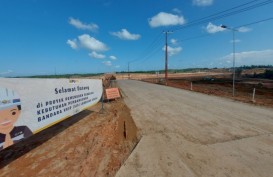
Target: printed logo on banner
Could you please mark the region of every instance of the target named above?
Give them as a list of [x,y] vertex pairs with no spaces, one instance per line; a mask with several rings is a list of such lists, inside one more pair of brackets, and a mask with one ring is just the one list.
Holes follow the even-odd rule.
[[78,83],[79,81],[80,80],[71,79],[70,78],[69,83]]

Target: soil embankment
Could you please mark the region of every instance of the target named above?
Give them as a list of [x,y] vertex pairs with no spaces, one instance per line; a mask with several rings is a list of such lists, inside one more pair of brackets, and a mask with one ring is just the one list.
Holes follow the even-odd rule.
[[130,111],[120,98],[119,100],[104,104],[105,109],[103,113],[100,112],[100,104],[97,105],[76,115],[25,140],[0,152],[0,176],[10,177],[19,176],[69,176],[114,176],[116,172],[127,158],[137,143],[137,129],[130,115]]

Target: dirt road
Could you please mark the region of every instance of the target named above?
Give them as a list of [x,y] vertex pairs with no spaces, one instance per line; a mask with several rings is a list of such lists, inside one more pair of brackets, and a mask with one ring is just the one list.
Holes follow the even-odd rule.
[[172,176],[198,177],[215,176],[219,177],[224,176],[249,176],[247,177],[258,176],[268,177],[273,176],[273,109],[259,107],[226,99],[178,89],[137,81],[126,80],[118,82],[125,97],[125,102],[129,107],[134,120],[141,133],[142,137],[139,143],[133,152],[115,176],[121,177],[136,176]]

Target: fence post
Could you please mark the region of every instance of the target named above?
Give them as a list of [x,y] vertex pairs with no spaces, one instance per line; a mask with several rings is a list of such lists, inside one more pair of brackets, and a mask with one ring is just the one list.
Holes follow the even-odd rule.
[[192,91],[192,83],[191,81],[191,86],[190,90]]
[[102,93],[101,102],[101,108],[99,112],[102,113],[104,112],[104,93]]
[[255,103],[255,93],[256,89],[255,88],[253,89],[252,102]]

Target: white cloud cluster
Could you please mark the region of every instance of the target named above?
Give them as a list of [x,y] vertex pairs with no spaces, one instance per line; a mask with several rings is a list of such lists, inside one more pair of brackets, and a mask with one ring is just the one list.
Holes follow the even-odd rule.
[[87,34],[82,34],[84,35],[78,36],[78,38],[80,43],[83,47],[92,51],[107,51],[108,49],[108,47],[102,42]]
[[[90,51],[92,52],[88,53],[88,54],[91,58],[98,59],[104,59],[108,56],[98,52],[103,52],[108,50],[108,47],[102,42],[87,34],[85,34],[78,36],[78,39],[69,40],[68,38],[67,43],[72,49],[84,48]],[[117,60],[117,57],[110,54],[109,59],[113,60]],[[111,62],[106,62],[105,65],[110,66]]]
[[199,6],[208,6],[212,5],[214,0],[194,0],[192,1],[194,5]]
[[112,55],[108,57],[112,60],[117,60],[117,57],[116,57]]
[[69,39],[68,38],[67,43],[72,49],[77,49],[78,48],[77,41],[76,39],[71,40]]
[[150,27],[154,27],[167,26],[182,25],[185,24],[185,20],[183,16],[176,15],[169,13],[163,12],[161,12],[159,13],[148,20]]
[[172,9],[173,12],[180,14],[182,13],[180,9],[176,8]]
[[75,27],[82,30],[88,30],[94,32],[98,30],[99,29],[98,25],[93,23],[89,24],[86,24],[82,22],[78,19],[72,18],[73,17],[69,18],[69,24],[70,24]]
[[[68,39],[66,42],[67,46],[68,45],[73,49],[85,48],[89,51],[88,55],[92,58],[97,59],[103,59],[107,58],[107,56],[101,53],[108,50],[110,50],[109,49],[106,44],[88,34],[83,34],[76,37],[78,38],[72,39]],[[79,29],[92,31],[93,32],[97,31],[99,27],[95,24],[94,23],[88,24],[86,24],[77,19],[73,18],[69,18],[69,24]],[[136,40],[140,38],[140,35],[136,34],[132,34],[125,29],[123,29],[119,32],[113,33],[117,36],[122,39],[129,40]],[[103,61],[102,63],[106,66],[112,66],[112,61],[108,60],[109,61]],[[113,60],[117,60],[117,56],[111,55],[110,54],[109,59]],[[118,68],[120,66],[118,65],[114,66],[114,67]],[[5,74],[4,72],[0,74]]]
[[241,27],[237,29],[238,31],[243,33],[251,31],[251,28],[245,27]]
[[[168,52],[169,56],[172,56],[177,54],[182,51],[182,47],[172,47],[168,46]],[[166,50],[166,46],[165,45],[162,49],[164,52]]]
[[112,62],[110,61],[103,61],[102,63],[106,66],[112,66]]
[[234,43],[232,42],[237,43],[241,42],[242,41],[238,39],[234,39],[236,40],[231,40],[230,43]]
[[94,51],[93,51],[87,55],[91,56],[90,57],[98,59],[104,59],[106,56],[102,54],[100,54]]
[[225,30],[225,28],[223,28],[220,26],[215,25],[210,22],[207,26],[206,29],[207,32],[210,33],[215,33],[220,32]]
[[8,70],[6,71],[0,72],[0,75],[5,75],[9,74],[13,72],[13,70]]
[[172,38],[171,41],[170,39],[171,44],[176,45],[177,44],[177,40]]
[[127,29],[123,29],[120,31],[116,32],[112,32],[111,34],[118,37],[119,38],[123,40],[136,40],[140,39],[141,35],[139,34],[134,34],[130,33]]
[[[221,27],[221,25],[218,26],[213,24],[214,23],[209,22],[207,26],[206,25],[206,30],[207,32],[212,34],[215,33],[223,31],[227,30],[225,29],[234,30],[231,28],[227,28],[229,27],[225,28]],[[248,32],[252,30],[253,29],[245,27],[241,27],[237,29],[233,29],[236,31],[243,33]],[[237,42],[239,41],[234,41]]]
[[[236,66],[247,65],[272,65],[273,63],[273,49],[266,49],[268,50],[252,51],[247,51],[243,52],[235,53],[235,56]],[[233,53],[230,54],[223,57],[221,58],[227,63],[232,63],[233,59]]]

